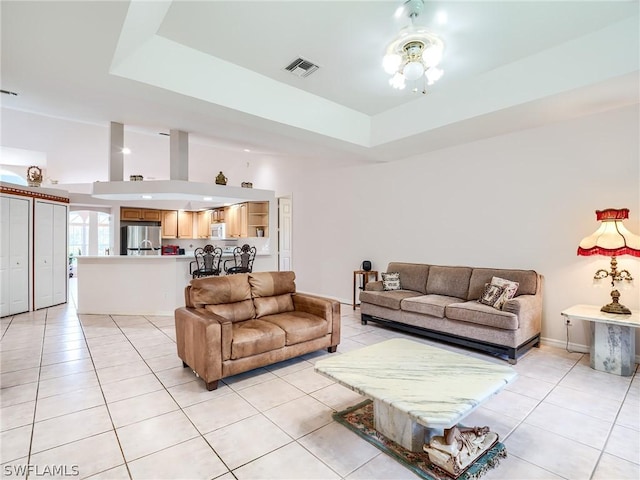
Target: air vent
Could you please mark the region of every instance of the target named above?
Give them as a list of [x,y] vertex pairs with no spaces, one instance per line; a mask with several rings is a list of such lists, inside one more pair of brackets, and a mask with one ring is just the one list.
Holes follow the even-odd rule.
[[286,65],[285,70],[297,76],[302,78],[307,77],[320,68],[319,66],[303,58],[299,57],[293,61],[287,66]]

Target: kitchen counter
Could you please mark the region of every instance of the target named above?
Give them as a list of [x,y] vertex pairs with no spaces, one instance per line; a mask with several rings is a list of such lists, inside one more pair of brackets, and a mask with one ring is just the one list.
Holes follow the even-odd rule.
[[[192,278],[189,272],[190,262],[194,261],[194,254],[189,255],[150,255],[146,256],[124,255],[94,256],[73,256],[77,263],[76,273],[78,284],[78,314],[158,315],[172,315],[175,309],[184,305],[184,290]],[[270,271],[277,270],[277,256],[262,252],[256,255],[253,271]],[[222,256],[225,260],[233,256],[229,254]]]

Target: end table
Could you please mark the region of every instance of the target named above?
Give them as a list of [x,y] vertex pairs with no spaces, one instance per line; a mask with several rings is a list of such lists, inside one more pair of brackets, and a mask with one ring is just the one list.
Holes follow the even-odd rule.
[[361,276],[363,280],[363,285],[370,281],[372,274],[375,278],[375,281],[378,281],[378,271],[370,270],[357,270],[353,272],[353,310],[355,310],[357,305],[356,300],[356,293],[357,279]]

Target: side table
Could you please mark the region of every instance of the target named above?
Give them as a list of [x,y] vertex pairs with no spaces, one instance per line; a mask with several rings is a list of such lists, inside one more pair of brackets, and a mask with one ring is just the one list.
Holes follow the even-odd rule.
[[600,307],[592,305],[575,305],[563,311],[561,315],[570,320],[584,320],[593,322],[590,352],[590,364],[593,369],[623,376],[633,375],[635,368],[635,333],[634,328],[640,328],[640,311],[634,309],[630,315],[613,314],[600,311]]
[[357,270],[353,272],[353,310],[355,310],[357,305],[356,302],[356,289],[358,277],[361,276],[365,285],[369,281],[372,275],[375,277],[375,281],[378,281],[378,271],[370,270],[369,271],[363,270]]

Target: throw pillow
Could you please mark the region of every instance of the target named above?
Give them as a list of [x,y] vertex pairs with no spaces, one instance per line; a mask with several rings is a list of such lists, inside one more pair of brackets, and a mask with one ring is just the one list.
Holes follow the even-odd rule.
[[400,276],[399,272],[390,272],[386,273],[381,273],[382,277],[383,287],[385,291],[397,290],[401,289],[400,280]]
[[515,295],[520,283],[494,276],[491,281],[491,284],[499,286],[504,287],[505,290],[503,294],[496,302],[495,307],[501,309],[506,301],[513,299]]
[[495,304],[505,291],[505,288],[494,284],[486,283],[482,296],[478,300],[478,302],[487,305],[491,306],[495,308]]

